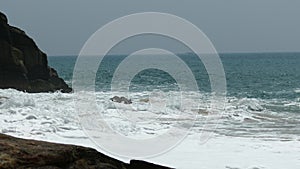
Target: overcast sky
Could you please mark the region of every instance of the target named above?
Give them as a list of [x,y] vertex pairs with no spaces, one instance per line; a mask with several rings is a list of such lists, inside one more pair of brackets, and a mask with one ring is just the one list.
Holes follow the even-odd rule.
[[39,47],[49,55],[77,55],[85,42],[94,32],[107,23],[122,16],[139,12],[147,12],[151,11],[169,13],[179,16],[188,20],[200,28],[211,40],[219,52],[244,52],[289,51],[300,51],[300,0],[193,0],[149,0],[145,1],[141,0],[107,0],[103,1],[99,0],[53,0],[49,1],[33,0],[0,0],[0,10],[8,16],[10,24],[21,28],[36,41]]

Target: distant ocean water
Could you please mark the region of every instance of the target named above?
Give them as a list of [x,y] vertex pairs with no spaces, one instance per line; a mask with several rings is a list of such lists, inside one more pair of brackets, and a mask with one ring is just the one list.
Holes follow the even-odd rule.
[[[229,53],[227,54],[220,54],[221,60],[223,64],[227,82],[227,91],[229,96],[267,99],[285,99],[289,100],[298,99],[300,96],[300,53]],[[155,70],[146,70],[135,76],[132,83],[131,90],[141,91],[157,89],[161,88],[165,90],[177,90],[175,81],[171,76],[164,72]],[[114,72],[118,65],[126,56],[118,55],[112,55],[108,56],[105,56],[98,70],[96,81],[96,91],[110,91],[110,83]],[[194,74],[201,91],[206,92],[210,92],[210,83],[205,69],[201,61],[193,54],[181,54],[180,56],[187,64],[190,67]],[[75,56],[53,56],[48,59],[50,65],[54,67],[62,77],[64,79],[71,85],[74,67],[77,57]]]
[[[223,64],[227,82],[227,96],[241,98],[250,98],[268,100],[277,99],[283,102],[298,102],[300,98],[300,53],[234,53],[230,54],[220,54],[221,60]],[[130,89],[132,91],[140,91],[160,89],[166,91],[174,91],[179,90],[175,80],[168,74],[162,71],[154,70],[145,70],[136,75],[131,84]],[[110,85],[113,74],[119,64],[127,56],[118,55],[105,56],[98,70],[96,80],[96,91],[110,91]],[[210,92],[210,84],[207,73],[202,63],[197,56],[190,54],[181,54],[180,56],[192,70],[194,74],[198,84],[200,92]],[[49,64],[55,68],[63,79],[65,79],[70,86],[71,84],[74,66],[77,58],[76,56],[53,56],[49,58]],[[290,109],[291,112],[300,113],[299,109]]]

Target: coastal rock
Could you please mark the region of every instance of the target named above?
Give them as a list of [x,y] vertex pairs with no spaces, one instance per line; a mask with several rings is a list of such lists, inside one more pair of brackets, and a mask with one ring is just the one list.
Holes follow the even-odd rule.
[[131,160],[130,163],[130,169],[169,169],[171,168],[160,166],[155,164],[149,163],[143,161],[137,160]]
[[123,97],[115,96],[112,98],[109,99],[114,102],[128,104],[132,104],[132,103],[131,99],[128,99],[122,96]]
[[22,30],[18,28],[9,25],[7,17],[2,13],[0,11],[0,88],[6,89],[7,88],[12,88],[23,91],[32,92],[53,92],[59,90],[63,92],[71,92],[72,90],[64,81],[63,79],[59,78],[56,71],[52,68],[48,66],[47,55],[41,51],[32,39]]
[[0,168],[3,169],[21,168],[40,169],[167,169],[169,168],[149,163],[142,161],[137,161],[133,160],[128,164],[117,160],[107,156],[93,149],[79,146],[60,144],[51,143],[42,141],[28,140],[13,137],[2,134],[0,134]]

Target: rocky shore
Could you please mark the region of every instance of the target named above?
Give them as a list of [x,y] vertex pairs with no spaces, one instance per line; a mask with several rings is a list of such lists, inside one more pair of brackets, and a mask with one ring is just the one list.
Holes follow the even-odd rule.
[[[167,169],[167,167],[160,166],[142,161],[133,160],[128,164],[105,155],[93,149],[79,146],[62,144],[58,144],[41,141],[21,139],[6,135],[0,133],[0,168],[3,169],[62,169]],[[62,92],[71,92],[72,90],[57,73],[54,69],[48,66],[47,55],[40,50],[35,43],[23,30],[9,25],[7,17],[0,11],[0,89],[6,89],[11,88],[32,93],[41,92],[54,92],[59,90]],[[0,101],[8,99],[0,96]]]
[[132,160],[129,164],[114,159],[96,151],[96,150],[79,146],[60,144],[51,143],[42,141],[28,140],[22,139],[0,134],[0,169],[14,169],[16,168],[20,169],[24,168],[29,169],[167,169],[169,168],[141,161]]
[[48,66],[47,55],[41,51],[32,39],[22,30],[16,27],[9,25],[7,17],[2,13],[0,11],[0,88],[4,89],[8,88],[12,88],[23,91],[30,92],[53,92],[59,90],[63,92],[71,92],[72,90],[58,75],[56,71],[52,68]]

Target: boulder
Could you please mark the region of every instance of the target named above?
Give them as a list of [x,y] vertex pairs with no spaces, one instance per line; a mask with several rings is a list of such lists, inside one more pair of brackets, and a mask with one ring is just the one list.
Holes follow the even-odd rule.
[[63,92],[71,92],[72,90],[58,75],[56,71],[52,68],[48,66],[48,62],[46,54],[40,50],[33,40],[22,30],[16,27],[10,26],[7,18],[4,14],[0,12],[0,88],[6,89],[7,88],[12,88],[23,91],[32,92],[53,92],[59,90]]
[[167,169],[169,168],[142,161],[131,161],[130,164],[125,163],[107,156],[93,149],[79,146],[52,143],[41,141],[21,139],[2,134],[0,134],[0,169],[10,169],[14,168],[25,169],[25,168],[32,169]]
[[128,99],[122,96],[121,97],[117,96],[115,96],[112,98],[109,99],[114,102],[128,104],[132,104],[132,103],[131,99]]

